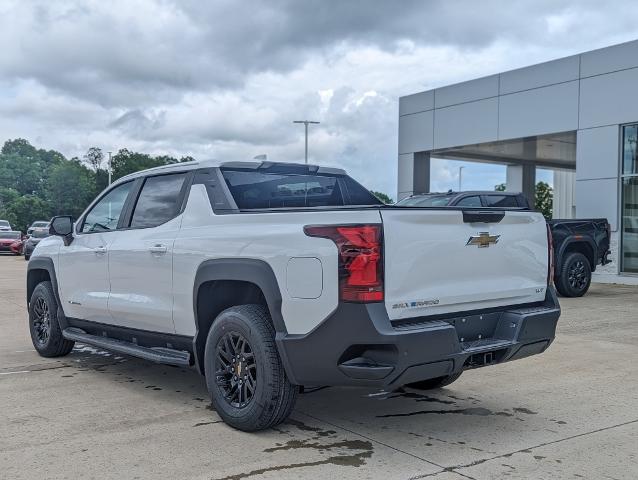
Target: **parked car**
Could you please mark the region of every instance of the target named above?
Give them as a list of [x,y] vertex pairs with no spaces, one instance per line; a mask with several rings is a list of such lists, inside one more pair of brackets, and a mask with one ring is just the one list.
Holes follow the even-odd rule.
[[48,230],[35,229],[32,233],[24,243],[24,247],[23,251],[25,260],[28,261],[31,256],[33,251],[38,243],[44,238],[49,236]]
[[31,224],[31,225],[27,230],[27,235],[31,235],[34,231],[48,231],[49,223],[48,221],[36,221]]
[[0,231],[12,231],[12,228],[10,224],[7,220],[0,220]]
[[17,231],[0,231],[0,252],[7,252],[16,254],[12,248],[13,244],[21,240],[22,236],[21,232]]
[[76,341],[170,365],[194,366],[204,375],[215,410],[225,422],[241,430],[252,431],[271,427],[285,420],[292,411],[300,386],[372,386],[393,389],[406,385],[422,389],[440,388],[453,382],[466,370],[543,353],[553,341],[560,310],[551,279],[552,250],[547,225],[541,213],[512,208],[490,211],[474,208],[417,209],[384,205],[341,169],[292,164],[237,162],[215,166],[208,162],[190,162],[152,169],[120,178],[98,197],[74,224],[66,215],[51,219],[51,236],[40,241],[27,267],[27,294],[31,339],[40,356],[55,357],[68,354]]
[[19,256],[23,254],[24,244],[26,240],[26,239],[23,235],[21,238],[13,242],[10,247],[11,250],[14,254]]
[[[578,297],[583,295],[589,290],[592,274],[598,265],[610,264],[610,226],[606,219],[578,219],[558,220],[548,221],[553,236],[555,273],[554,279],[556,288],[561,295],[567,297]],[[472,206],[486,208],[497,208],[508,207],[526,209],[530,208],[527,198],[519,192],[482,191],[450,192],[445,193],[418,194],[399,201],[396,205],[418,207],[465,207]]]

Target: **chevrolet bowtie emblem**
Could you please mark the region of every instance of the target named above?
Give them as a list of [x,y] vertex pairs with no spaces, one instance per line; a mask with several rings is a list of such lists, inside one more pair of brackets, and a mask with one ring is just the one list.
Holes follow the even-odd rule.
[[470,237],[466,244],[467,246],[471,245],[475,245],[481,248],[485,248],[490,246],[490,244],[495,244],[499,241],[500,235],[490,235],[489,232],[480,232],[478,235],[474,235]]

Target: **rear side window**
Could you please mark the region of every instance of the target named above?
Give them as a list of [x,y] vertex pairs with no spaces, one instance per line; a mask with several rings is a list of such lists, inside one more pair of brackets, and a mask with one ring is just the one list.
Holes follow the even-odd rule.
[[303,207],[339,206],[350,205],[378,205],[382,203],[363,187],[347,176],[335,175],[271,173],[248,170],[235,170],[223,169],[222,174],[239,209],[257,209]]
[[516,196],[512,195],[487,195],[486,197],[487,207],[502,207],[504,208],[509,207],[519,207]]
[[180,173],[150,177],[146,178],[137,200],[131,221],[130,228],[146,228],[158,226],[177,216],[181,209],[181,192],[185,179],[186,174]]
[[456,206],[467,207],[480,207],[482,206],[480,197],[478,196],[469,196],[463,198],[457,202]]

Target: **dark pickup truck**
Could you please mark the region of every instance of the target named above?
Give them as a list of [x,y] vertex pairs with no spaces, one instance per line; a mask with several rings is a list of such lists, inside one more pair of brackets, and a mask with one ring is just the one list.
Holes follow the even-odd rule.
[[[564,297],[578,297],[586,294],[591,282],[591,275],[598,265],[610,263],[608,257],[610,253],[610,225],[605,218],[599,219],[558,219],[548,221],[553,238],[555,271],[554,280],[557,291]],[[526,197],[520,193],[495,191],[474,191],[456,192],[451,191],[444,193],[417,194],[399,201],[396,206],[425,207],[480,207],[489,209],[510,208],[531,209]]]
[[589,288],[591,280],[591,273],[596,270],[597,265],[604,265],[610,263],[609,257],[610,251],[610,226],[606,218],[598,219],[558,219],[548,221],[552,233],[554,250],[555,266],[554,280],[556,288],[561,295],[568,297],[576,297],[584,295]]

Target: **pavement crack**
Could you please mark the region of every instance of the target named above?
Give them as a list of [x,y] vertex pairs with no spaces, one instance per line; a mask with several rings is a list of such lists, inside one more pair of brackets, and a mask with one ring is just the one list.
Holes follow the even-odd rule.
[[638,419],[634,419],[629,421],[614,425],[605,427],[590,431],[551,441],[528,447],[496,456],[478,460],[465,464],[461,464],[448,467],[442,467],[441,471],[425,474],[421,476],[413,477],[409,480],[413,480],[430,477],[446,472],[452,472],[456,474],[470,478],[472,478],[456,470],[460,469],[467,468],[482,464],[489,461],[501,458],[507,458],[519,453],[530,453],[534,449],[555,444],[593,434],[632,424],[638,423]]

